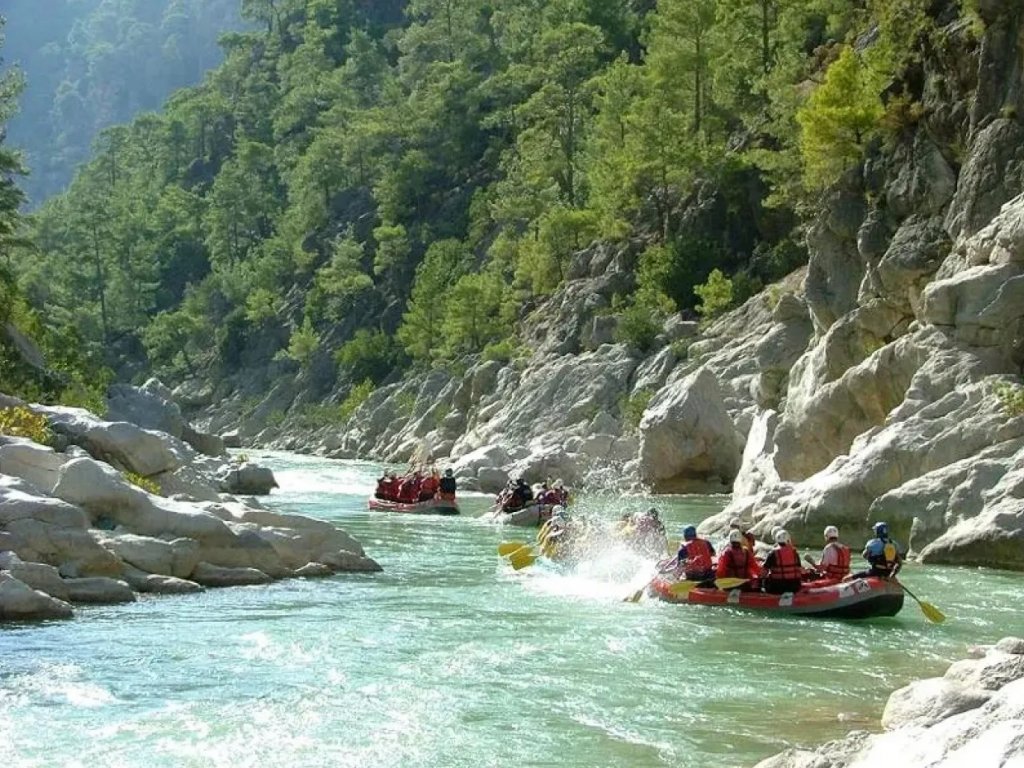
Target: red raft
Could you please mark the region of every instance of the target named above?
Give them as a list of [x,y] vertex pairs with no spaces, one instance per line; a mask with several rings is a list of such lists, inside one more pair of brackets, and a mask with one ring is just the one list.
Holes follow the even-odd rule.
[[400,513],[411,514],[453,516],[461,514],[457,501],[436,498],[414,503],[406,503],[384,500],[372,496],[368,501],[369,509]]
[[762,593],[758,591],[724,590],[713,588],[696,588],[681,596],[672,592],[673,581],[658,578],[651,585],[652,595],[668,602],[730,607],[773,614],[810,616],[828,618],[859,619],[895,616],[903,607],[904,591],[897,581],[871,577],[842,582],[826,581],[807,582],[798,592],[779,595]]

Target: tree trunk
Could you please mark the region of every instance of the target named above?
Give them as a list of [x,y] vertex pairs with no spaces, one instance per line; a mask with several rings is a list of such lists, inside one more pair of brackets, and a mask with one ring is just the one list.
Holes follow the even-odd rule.
[[103,340],[106,345],[109,339],[109,324],[105,293],[105,273],[103,267],[99,244],[99,237],[96,225],[94,222],[91,226],[93,243],[93,251],[94,265],[100,304]]

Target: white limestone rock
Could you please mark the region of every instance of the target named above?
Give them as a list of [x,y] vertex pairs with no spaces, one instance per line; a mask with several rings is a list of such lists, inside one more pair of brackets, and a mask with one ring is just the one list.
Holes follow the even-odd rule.
[[75,603],[110,604],[133,602],[136,598],[128,584],[123,580],[104,577],[85,577],[81,578],[68,578],[63,581],[67,588],[70,602]]
[[73,614],[72,608],[67,602],[55,598],[41,591],[33,589],[4,570],[0,570],[0,621],[14,621],[68,618]]
[[740,467],[740,438],[726,408],[717,378],[704,366],[689,377],[666,388],[649,407],[640,424],[640,477],[656,491],[671,491],[687,481],[716,477],[731,483]]

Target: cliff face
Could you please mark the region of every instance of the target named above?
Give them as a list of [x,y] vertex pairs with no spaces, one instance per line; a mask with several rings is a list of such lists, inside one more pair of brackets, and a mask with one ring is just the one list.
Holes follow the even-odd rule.
[[775,413],[764,411],[758,446],[748,446],[734,501],[726,515],[748,515],[761,535],[781,524],[803,541],[816,541],[825,523],[851,527],[857,539],[873,519],[888,519],[897,535],[927,560],[1024,568],[1024,506],[1019,479],[1024,420],[1006,409],[995,392],[1001,382],[1018,381],[1024,354],[1024,237],[1024,180],[1022,158],[1020,63],[1024,50],[1021,10],[1013,3],[986,3],[980,9],[986,28],[976,49],[965,26],[947,29],[948,50],[932,52],[923,69],[922,100],[925,115],[901,144],[879,153],[832,195],[810,229],[811,258],[803,291],[814,325],[814,336],[790,374],[787,399]]
[[205,423],[217,430],[239,422],[251,440],[345,457],[370,456],[405,462],[414,454],[454,462],[465,485],[490,491],[510,474],[560,476],[568,482],[641,482],[655,491],[733,488],[734,504],[711,528],[740,513],[762,535],[783,524],[803,542],[816,541],[824,524],[839,524],[856,540],[874,518],[888,518],[895,533],[926,559],[1024,568],[1024,489],[1019,468],[1024,458],[1024,418],[1012,416],[995,393],[999,382],[1018,382],[1024,355],[1024,108],[1024,12],[1012,1],[979,3],[981,26],[952,22],[906,85],[923,108],[897,138],[877,147],[831,191],[808,226],[809,265],[715,322],[702,326],[675,316],[648,353],[615,342],[615,319],[606,312],[614,294],[629,291],[635,248],[599,247],[577,255],[567,284],[534,311],[522,334],[534,354],[511,364],[470,360],[461,371],[436,371],[378,390],[360,407],[344,432],[298,430],[292,422],[265,431],[265,413],[302,402],[302,383],[279,386],[246,420],[230,403],[208,411]]

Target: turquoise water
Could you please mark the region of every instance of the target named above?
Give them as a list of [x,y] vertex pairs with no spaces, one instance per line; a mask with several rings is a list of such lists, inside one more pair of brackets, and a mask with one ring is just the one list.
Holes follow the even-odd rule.
[[[862,623],[771,618],[733,611],[620,600],[642,581],[649,565],[623,552],[610,552],[570,574],[539,564],[515,574],[496,556],[495,545],[510,534],[474,519],[488,504],[484,497],[466,500],[464,517],[444,519],[389,516],[364,509],[377,466],[274,454],[270,459],[283,488],[271,498],[275,506],[332,520],[359,537],[385,573],[281,582],[269,586],[213,590],[196,596],[147,598],[128,606],[83,608],[72,621],[0,629],[0,740],[5,766],[474,766],[745,766],[792,744],[811,745],[857,728],[874,727],[889,691],[913,678],[937,673],[973,645],[1024,632],[1024,619],[1018,611],[1020,577],[998,572],[907,566],[904,581],[951,616],[944,626],[929,625],[911,602],[898,618]],[[674,523],[696,520],[722,507],[722,498],[658,500]],[[646,499],[583,498],[581,506],[610,517],[623,508],[646,509]],[[964,583],[978,588],[970,599],[961,590]]]

